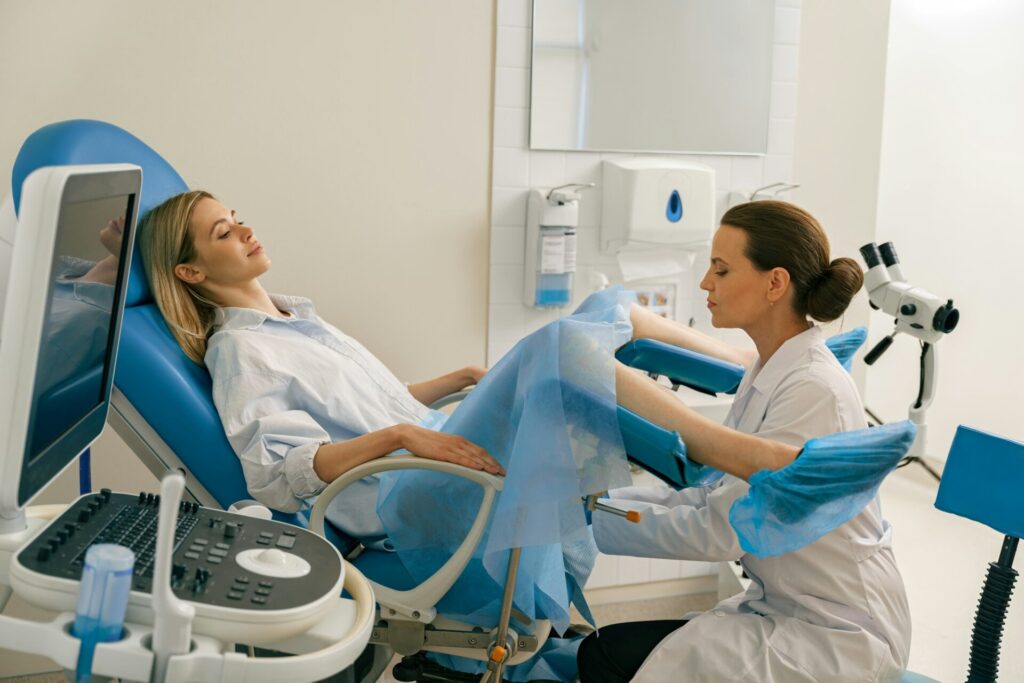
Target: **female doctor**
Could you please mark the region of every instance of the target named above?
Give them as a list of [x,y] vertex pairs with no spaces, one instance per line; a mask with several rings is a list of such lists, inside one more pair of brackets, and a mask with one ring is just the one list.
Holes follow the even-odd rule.
[[[614,505],[643,512],[639,525],[609,514],[594,514],[593,529],[600,550],[609,554],[702,561],[739,561],[752,582],[745,592],[723,601],[709,612],[685,614],[681,619],[618,624],[602,628],[584,641],[577,653],[581,683],[616,681],[877,681],[898,679],[907,662],[911,628],[904,586],[891,549],[892,528],[883,518],[877,497],[855,518],[802,550],[766,559],[744,553],[728,520],[730,506],[749,490],[746,481],[729,475],[709,489],[626,488],[610,491]],[[715,328],[740,328],[753,339],[757,352],[744,352],[693,333],[693,348],[734,360],[747,353],[747,370],[725,424],[740,431],[797,446],[814,437],[867,427],[855,385],[825,345],[823,334],[808,318],[828,322],[840,317],[862,284],[862,272],[848,257],[830,261],[827,237],[814,217],[786,202],[761,201],[738,206],[727,212],[713,241],[710,267],[702,282]]]

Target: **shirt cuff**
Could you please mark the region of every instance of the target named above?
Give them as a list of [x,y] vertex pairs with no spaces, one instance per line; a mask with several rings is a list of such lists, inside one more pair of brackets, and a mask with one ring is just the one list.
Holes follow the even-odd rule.
[[318,494],[329,484],[320,479],[316,474],[313,468],[314,455],[325,442],[313,441],[296,447],[288,451],[284,464],[285,477],[294,496],[298,498],[307,498]]

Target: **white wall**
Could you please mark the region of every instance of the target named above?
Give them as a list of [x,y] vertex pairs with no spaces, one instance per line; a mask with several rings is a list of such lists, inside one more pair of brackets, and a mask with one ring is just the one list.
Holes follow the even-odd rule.
[[[48,1],[0,0],[0,179],[9,184],[9,170],[24,138],[41,125],[70,118],[99,118],[129,129],[168,159],[191,185],[212,190],[254,225],[275,263],[264,282],[271,290],[310,295],[323,316],[363,342],[403,379],[417,380],[485,359],[486,336],[494,23],[494,2],[477,0],[404,0],[376,3],[316,0],[294,3],[249,0],[138,2],[132,0]],[[156,483],[109,429],[93,450],[94,484],[135,491]],[[66,501],[77,494],[76,468],[72,468],[42,496],[46,501]],[[0,652],[0,677],[33,668],[17,669],[10,653]]]
[[[910,281],[944,298],[952,297],[962,313],[960,326],[937,345],[938,387],[930,417],[929,455],[944,459],[957,424],[967,424],[1024,442],[1019,393],[1024,376],[1018,351],[1024,331],[1024,308],[1019,304],[1024,205],[1020,167],[1024,152],[1024,4],[1010,0],[961,3],[950,0],[892,0],[878,209],[877,241],[893,241]],[[901,418],[916,395],[918,346],[909,337],[898,338],[891,350],[871,369],[867,402],[887,419]],[[872,339],[890,332],[892,319],[877,313],[872,316]]]
[[[889,7],[889,0],[859,0],[855,2],[836,2],[832,0],[804,0],[801,11],[799,90],[796,113],[793,176],[802,186],[793,193],[793,199],[817,217],[828,233],[833,256],[848,256],[859,260],[858,247],[874,240],[880,163]],[[858,295],[840,323],[846,329],[867,324],[869,310],[865,294]],[[853,375],[864,392],[865,365],[855,362]]]

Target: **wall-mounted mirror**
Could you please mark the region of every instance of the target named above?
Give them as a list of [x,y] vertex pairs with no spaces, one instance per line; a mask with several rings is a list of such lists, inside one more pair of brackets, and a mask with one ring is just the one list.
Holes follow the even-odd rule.
[[755,154],[766,153],[773,44],[774,0],[534,0],[530,146],[534,149]]

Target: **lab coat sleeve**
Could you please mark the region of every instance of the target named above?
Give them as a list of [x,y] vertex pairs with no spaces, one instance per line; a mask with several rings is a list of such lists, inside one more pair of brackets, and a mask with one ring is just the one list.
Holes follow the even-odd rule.
[[613,500],[620,499],[650,503],[670,507],[678,505],[686,505],[701,506],[706,504],[707,496],[716,487],[696,487],[683,489],[678,491],[663,485],[638,486],[613,489],[608,492],[608,497]]
[[[704,504],[683,504],[667,505],[652,501],[650,495],[638,495],[642,500],[630,500],[617,495],[610,504],[625,510],[635,510],[641,513],[640,523],[632,523],[621,517],[607,513],[598,512],[593,515],[593,532],[599,549],[604,553],[670,559],[706,561],[725,561],[738,559],[744,554],[735,533],[729,523],[728,514],[732,503],[746,493],[748,486],[744,481],[730,477],[719,486],[704,493]],[[635,492],[637,489],[623,489],[615,493]],[[671,497],[666,497],[665,502],[671,502]]]
[[329,433],[306,412],[291,407],[300,403],[293,394],[294,388],[285,378],[270,374],[245,372],[214,382],[213,397],[229,442],[240,459],[248,490],[253,497],[270,508],[286,512],[295,512],[301,508],[304,499],[320,493],[326,485],[313,471],[313,459],[320,446],[331,441]]

